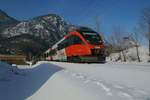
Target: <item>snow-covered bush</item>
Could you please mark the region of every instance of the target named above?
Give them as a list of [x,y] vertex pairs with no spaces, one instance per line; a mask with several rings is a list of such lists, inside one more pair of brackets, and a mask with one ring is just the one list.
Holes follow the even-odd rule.
[[[129,62],[138,62],[137,54],[136,49],[136,47],[131,47],[133,48],[130,48],[124,51],[126,57],[126,61]],[[141,62],[148,62],[149,60],[148,51],[148,47],[142,46],[140,47],[139,48],[139,55]],[[117,53],[113,53],[109,55],[111,56],[107,57],[107,61],[118,62],[124,61],[123,56],[121,52]]]

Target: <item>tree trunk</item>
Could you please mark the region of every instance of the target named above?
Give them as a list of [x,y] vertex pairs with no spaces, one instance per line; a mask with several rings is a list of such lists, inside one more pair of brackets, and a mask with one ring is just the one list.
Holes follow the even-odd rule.
[[150,62],[150,22],[149,24],[149,31],[148,36],[149,48],[149,58],[148,62]]
[[126,62],[126,56],[123,50],[122,51],[123,57],[123,61]]
[[139,55],[139,48],[140,47],[136,46],[137,55],[138,61],[139,63],[141,61]]
[[148,62],[150,62],[150,33],[149,36],[149,58]]
[[149,57],[150,55],[150,38],[149,40]]

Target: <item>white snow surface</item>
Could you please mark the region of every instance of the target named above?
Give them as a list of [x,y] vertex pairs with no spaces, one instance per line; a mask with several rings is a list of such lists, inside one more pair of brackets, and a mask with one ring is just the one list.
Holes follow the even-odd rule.
[[[0,99],[3,100],[25,100],[23,99],[32,100],[150,100],[150,64],[146,63],[117,63],[95,64],[69,63],[61,62],[50,62],[42,61],[32,66],[16,66],[19,68],[10,74],[14,76],[10,80],[6,81],[4,80],[0,80]],[[6,69],[7,64],[0,63],[0,68]],[[3,76],[7,74],[6,72]],[[0,72],[3,72],[2,69]]]

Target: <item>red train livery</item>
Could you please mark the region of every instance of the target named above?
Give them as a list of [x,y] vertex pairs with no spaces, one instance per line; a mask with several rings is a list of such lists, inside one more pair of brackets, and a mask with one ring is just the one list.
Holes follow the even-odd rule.
[[70,32],[59,41],[51,48],[45,52],[46,58],[46,60],[65,61],[72,62],[99,62],[104,63],[105,61],[105,47],[102,39],[100,35],[96,32],[91,29],[83,27],[81,28],[80,28]]

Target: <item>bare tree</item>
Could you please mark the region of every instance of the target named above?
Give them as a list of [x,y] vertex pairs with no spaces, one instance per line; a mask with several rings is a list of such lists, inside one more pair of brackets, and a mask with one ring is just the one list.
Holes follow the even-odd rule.
[[136,48],[136,50],[138,62],[142,62],[141,61],[139,54],[139,48],[142,38],[140,37],[142,37],[140,33],[140,31],[137,25],[134,29],[134,31],[131,35],[133,36],[131,36],[134,43],[134,45]]
[[115,50],[120,52],[121,54],[122,52],[123,57],[123,61],[126,62],[126,55],[124,51],[125,50],[125,46],[122,44],[124,44],[123,41],[124,33],[120,27],[119,26],[115,26],[114,28],[113,26],[113,31],[109,38],[109,40],[108,40],[111,45],[112,45],[112,50],[114,47]]
[[150,8],[146,9],[143,11],[143,12],[140,23],[140,29],[142,30],[141,33],[143,33],[143,34],[146,38],[148,40],[149,48],[149,57],[150,55]]
[[133,33],[132,36],[133,40],[135,44],[133,45],[136,47],[136,51],[138,62],[141,62],[139,54],[139,41],[137,35],[137,33]]
[[100,33],[101,33],[100,26],[101,23],[100,20],[99,16],[96,16],[95,19],[96,24],[95,22],[96,27],[96,31]]
[[101,30],[101,24],[100,17],[98,16],[96,16],[94,20],[95,20],[95,26],[96,30],[102,37],[105,42],[105,38],[104,35]]

